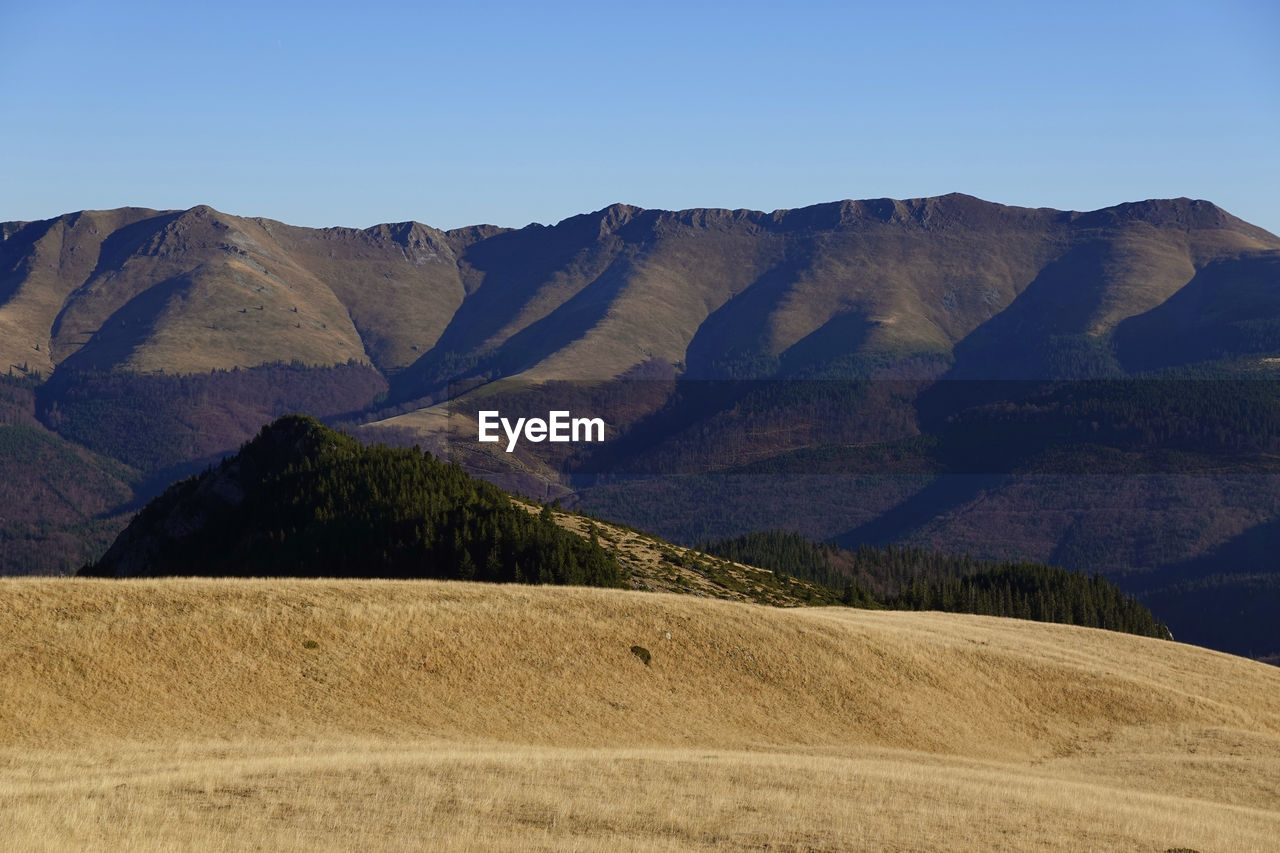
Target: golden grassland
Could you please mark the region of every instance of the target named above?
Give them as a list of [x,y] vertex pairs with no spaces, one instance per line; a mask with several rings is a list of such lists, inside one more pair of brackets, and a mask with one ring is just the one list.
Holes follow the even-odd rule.
[[[11,579],[0,582],[0,833],[9,849],[566,849],[589,850],[745,849],[1269,850],[1280,836],[1280,669],[1189,646],[1087,629],[951,614],[776,608],[665,593],[432,582]],[[631,646],[651,652],[646,666]]]

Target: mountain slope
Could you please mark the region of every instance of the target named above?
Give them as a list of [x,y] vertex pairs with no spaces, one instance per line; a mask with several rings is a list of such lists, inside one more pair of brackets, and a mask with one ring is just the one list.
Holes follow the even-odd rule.
[[180,213],[131,209],[90,211],[11,228],[0,255],[0,325],[15,334],[3,336],[6,361],[42,371],[127,369],[184,373],[294,361],[320,365],[375,361],[381,369],[395,369],[413,358],[412,346],[429,346],[434,340],[431,323],[441,324],[461,299],[457,267],[441,233],[414,223],[368,229],[298,229],[268,220],[235,217],[201,206]]
[[36,395],[31,383],[0,376],[0,563],[8,574],[67,574],[98,557],[127,521],[139,472],[115,460],[93,452],[48,430],[36,417]]
[[[847,201],[789,211],[649,210],[617,205],[547,227],[534,225],[518,231],[481,227],[442,232],[417,223],[317,230],[224,214],[203,206],[179,213],[133,209],[81,212],[37,223],[6,223],[0,250],[0,356],[29,370],[128,368],[182,373],[295,360],[319,365],[366,361],[390,376],[410,366],[395,392],[405,399],[474,369],[568,378],[613,377],[652,358],[686,366],[692,377],[751,373],[791,354],[790,370],[819,369],[830,357],[899,358],[908,353],[948,358],[953,346],[1008,309],[1014,312],[979,337],[1002,341],[1017,332],[1096,335],[1160,305],[1204,268],[1251,252],[1280,250],[1280,240],[1204,202],[1181,199],[1130,204],[1086,214],[1006,207],[957,194],[930,199]],[[835,327],[861,330],[837,354],[821,344]]]

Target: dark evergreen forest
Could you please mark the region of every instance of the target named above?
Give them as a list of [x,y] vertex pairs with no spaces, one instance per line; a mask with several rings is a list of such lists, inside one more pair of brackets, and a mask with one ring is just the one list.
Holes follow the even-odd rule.
[[773,531],[751,533],[731,539],[703,543],[699,548],[705,552],[841,590],[845,602],[907,610],[934,610],[1001,616],[1101,628],[1167,639],[1169,631],[1149,610],[1098,574],[1090,576],[1042,564],[983,561],[966,556],[935,553],[912,547],[863,547],[848,551],[827,543],[815,543],[794,532]]
[[448,578],[487,581],[621,586],[624,579],[615,560],[598,545],[557,527],[548,509],[537,515],[517,506],[506,492],[417,450],[367,446],[308,417],[290,416],[268,425],[236,455],[195,477],[176,483],[144,508],[102,559],[81,573],[101,576],[170,575]]

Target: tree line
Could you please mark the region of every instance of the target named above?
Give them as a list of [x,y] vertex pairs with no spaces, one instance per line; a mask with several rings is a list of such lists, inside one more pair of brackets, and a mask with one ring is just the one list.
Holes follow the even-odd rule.
[[1088,575],[1042,564],[984,561],[965,555],[943,554],[913,547],[861,547],[848,551],[831,544],[813,542],[794,532],[764,531],[698,545],[704,552],[816,583],[837,592],[846,604],[905,610],[936,610],[1018,618],[1099,628],[1168,639],[1169,629],[1144,606],[1098,574]]

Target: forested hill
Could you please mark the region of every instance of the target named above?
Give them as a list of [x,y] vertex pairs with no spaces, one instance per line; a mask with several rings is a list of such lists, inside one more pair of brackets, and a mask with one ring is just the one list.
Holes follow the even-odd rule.
[[863,546],[853,551],[813,542],[796,533],[779,531],[749,533],[735,538],[705,543],[699,547],[708,553],[844,591],[845,600],[897,609],[974,613],[1094,627],[1162,638],[1170,637],[1170,631],[1146,607],[1097,574],[1090,576],[1043,564],[983,561],[967,556],[936,553],[917,548]]
[[81,569],[81,574],[100,576],[157,576],[161,575],[446,578],[492,581],[622,586],[624,579],[615,560],[593,540],[570,533],[554,523],[548,510],[537,517],[514,504],[506,492],[416,450],[367,446],[308,417],[288,416],[268,425],[238,453],[200,475],[174,484],[139,513],[98,563]]
[[[139,513],[98,563],[84,567],[80,574],[113,577],[182,575],[403,578],[443,578],[485,581],[624,586],[627,580],[615,554],[601,545],[595,523],[574,531],[547,506],[536,514],[504,492],[416,449],[367,446],[306,416],[288,416],[268,425],[236,454],[198,476],[175,483]],[[1148,611],[1103,579],[1032,564],[997,564],[909,549],[861,549],[855,553],[811,542],[796,534],[771,531],[703,545],[705,552],[771,570],[780,583],[790,576],[833,593],[809,598],[862,606],[959,611],[1071,623],[1161,637],[1169,633]]]

